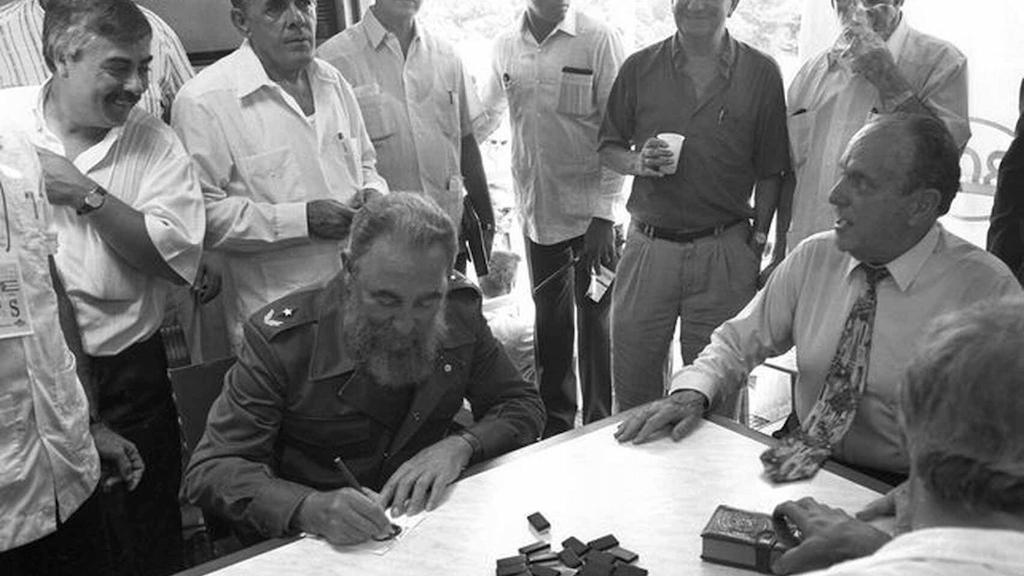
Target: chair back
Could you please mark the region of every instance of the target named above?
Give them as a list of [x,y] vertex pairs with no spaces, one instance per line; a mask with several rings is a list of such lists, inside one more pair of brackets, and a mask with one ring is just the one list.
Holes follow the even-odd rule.
[[208,414],[213,402],[219,395],[223,387],[224,375],[235,362],[234,356],[208,362],[169,370],[169,376],[171,381],[178,410],[187,453],[189,457],[201,438],[205,429]]

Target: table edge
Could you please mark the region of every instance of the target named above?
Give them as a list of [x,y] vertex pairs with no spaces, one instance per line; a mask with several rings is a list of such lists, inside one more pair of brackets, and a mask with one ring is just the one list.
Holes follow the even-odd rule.
[[[539,451],[545,450],[597,430],[616,424],[630,415],[637,407],[532,444],[467,469],[458,480],[462,480],[522,458]],[[177,573],[175,576],[203,576],[299,540],[300,536],[293,536],[268,540]],[[884,482],[830,460],[825,464],[824,469],[842,478],[881,494],[885,493],[892,488]],[[771,437],[722,416],[710,414],[704,418],[710,422],[768,446],[772,444]]]

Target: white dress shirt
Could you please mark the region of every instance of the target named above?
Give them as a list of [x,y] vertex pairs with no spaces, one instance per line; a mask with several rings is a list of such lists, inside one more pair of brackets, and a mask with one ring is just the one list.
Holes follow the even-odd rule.
[[[194,281],[200,259],[205,225],[202,198],[195,172],[184,149],[172,130],[159,119],[137,107],[132,109],[125,124],[109,130],[103,140],[78,155],[72,162],[82,173],[129,206],[143,213],[147,233],[156,249],[169,267],[189,284]],[[93,356],[111,356],[150,337],[161,325],[168,295],[173,286],[170,282],[132,267],[103,240],[95,227],[68,206],[54,209],[54,224],[60,235],[60,247],[55,260],[75,310],[85,352]],[[65,154],[62,142],[46,125],[43,102],[49,88],[47,84],[41,87],[16,88],[0,91],[0,106],[18,128],[26,133],[34,144],[61,155]]]
[[[851,307],[865,289],[865,275],[857,260],[836,248],[834,232],[826,232],[804,241],[782,262],[768,282],[743,311],[718,328],[697,360],[673,377],[672,390],[696,389],[712,400],[745,384],[747,374],[767,358],[777,356],[795,346],[799,375],[794,394],[797,416],[805,419],[819,395]],[[1022,294],[1021,288],[1005,265],[993,256],[935,225],[915,246],[887,265],[891,277],[879,283],[867,383],[851,428],[835,449],[834,455],[843,462],[894,472],[907,472],[908,462],[898,421],[898,385],[923,330],[936,317],[983,301]]]
[[[837,61],[826,51],[804,64],[789,88],[787,117],[797,183],[793,203],[793,212],[788,245],[793,246],[815,233],[831,229],[835,218],[827,198],[840,176],[839,161],[852,136],[877,113],[892,112],[885,109],[875,86]],[[895,60],[899,72],[910,84],[916,97],[929,106],[946,125],[958,146],[963,149],[969,139],[967,60],[951,43],[918,32],[905,23],[905,16],[886,44]]]
[[810,573],[806,576],[1019,576],[1024,573],[1024,533],[1015,531],[971,528],[942,528],[921,529],[899,536],[870,556],[836,565],[829,569]]
[[[44,60],[42,50],[42,36],[44,13],[38,0],[15,0],[0,9],[0,88],[42,85],[51,74]],[[151,52],[153,56],[149,74],[150,84],[138,105],[155,116],[162,117],[170,112],[175,95],[186,81],[193,77],[194,73],[183,46],[172,28],[151,10],[139,5],[140,9],[148,20],[152,28]]]
[[598,132],[613,82],[625,56],[621,40],[614,31],[583,13],[570,9],[563,20],[542,43],[538,43],[528,27],[525,12],[511,31],[501,35],[495,43],[491,70],[482,90],[483,115],[475,122],[478,138],[489,135],[499,124],[507,108],[510,113],[512,136],[512,161],[516,202],[527,236],[536,243],[550,245],[583,235],[593,217],[613,220],[625,201],[622,176],[601,167],[598,151]]
[[470,98],[476,98],[475,90],[470,86],[461,60],[449,44],[417,26],[407,55],[403,54],[399,39],[385,28],[369,9],[361,21],[325,42],[318,50],[318,56],[337,68],[354,89],[367,130],[377,152],[377,169],[392,190],[422,192],[433,198],[457,224],[461,222],[463,189],[461,169],[461,143],[463,137],[472,133]]
[[[90,431],[87,399],[76,375],[75,360],[67,347],[58,321],[57,302],[50,278],[48,260],[57,247],[56,237],[49,228],[50,206],[41,185],[40,169],[34,149],[16,131],[1,127],[0,134],[0,232],[0,296],[6,300],[0,307],[0,317],[8,312],[11,298],[18,300],[15,313],[28,318],[32,334],[15,337],[0,337],[0,514],[0,552],[37,540],[56,531],[58,521],[65,522],[95,490],[100,471],[97,452]],[[15,276],[20,269],[20,292],[15,295],[11,282]]]
[[172,123],[197,167],[205,201],[207,226],[206,247],[224,253],[224,303],[232,345],[240,347],[242,324],[254,311],[294,290],[325,282],[340,270],[341,241],[310,239],[307,224],[306,203],[325,198],[347,203],[360,189],[370,188],[387,194],[388,186],[375,170],[376,156],[351,87],[333,67],[315,58],[306,69],[315,104],[315,116],[307,117],[293,97],[270,78],[247,41],[239,49],[203,70],[180,91],[173,110]]

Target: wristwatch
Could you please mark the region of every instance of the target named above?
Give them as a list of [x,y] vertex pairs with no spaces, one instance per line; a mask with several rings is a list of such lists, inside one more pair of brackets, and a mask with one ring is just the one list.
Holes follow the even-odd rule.
[[107,191],[97,184],[93,189],[86,193],[82,200],[81,205],[76,209],[76,213],[80,216],[86,215],[102,207],[106,201]]
[[768,240],[768,235],[764,232],[758,231],[753,232],[753,241],[757,244],[762,246],[766,244]]

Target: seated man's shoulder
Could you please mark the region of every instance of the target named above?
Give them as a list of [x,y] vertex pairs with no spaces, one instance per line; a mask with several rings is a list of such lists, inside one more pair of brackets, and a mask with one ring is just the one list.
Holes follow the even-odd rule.
[[241,55],[240,50],[235,50],[202,69],[191,79],[186,82],[176,96],[175,102],[193,99],[202,100],[212,93],[227,93],[234,94],[235,88],[234,79],[237,75],[240,68],[240,61]]
[[965,278],[969,278],[981,281],[986,280],[999,281],[1006,280],[1015,282],[1014,276],[1005,263],[989,252],[947,231],[942,236],[942,251],[949,256],[951,262],[955,265],[951,272]]
[[322,300],[321,296],[326,289],[325,287],[317,287],[303,289],[289,294],[257,310],[248,320],[248,324],[258,332],[267,342],[271,342],[285,334],[301,328],[310,329],[317,321],[320,315],[319,305]]

